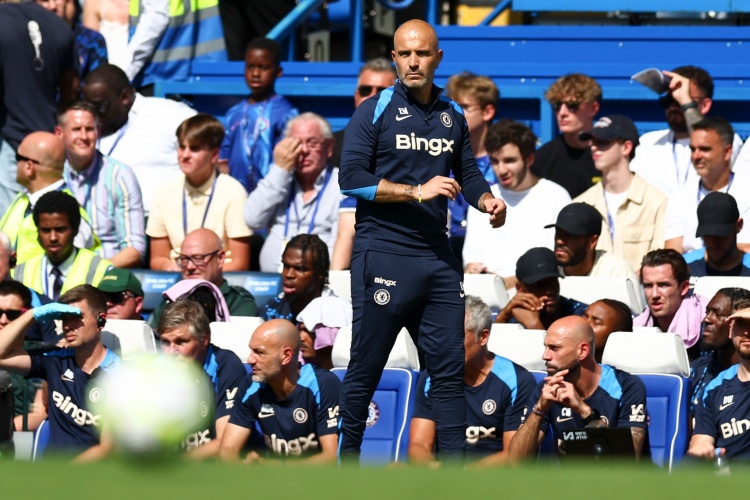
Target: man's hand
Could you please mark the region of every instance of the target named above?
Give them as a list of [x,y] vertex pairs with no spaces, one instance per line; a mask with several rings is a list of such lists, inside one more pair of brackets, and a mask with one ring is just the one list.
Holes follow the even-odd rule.
[[488,269],[484,264],[480,263],[468,263],[465,267],[464,273],[469,274],[478,274],[487,273]]
[[[701,434],[694,434],[691,438],[687,452],[687,454],[691,456],[708,460],[714,460],[716,457],[715,441],[713,437]],[[725,448],[719,448],[722,457],[726,452]]]
[[[455,179],[449,177],[435,176],[426,183],[421,185],[421,201],[429,201],[438,197],[439,196],[445,196],[451,200],[455,200],[456,196],[461,192],[461,188]],[[418,189],[414,192],[418,194]]]
[[54,303],[43,305],[33,309],[34,318],[38,321],[44,321],[54,319],[59,319],[64,315],[68,315],[83,316],[80,308],[71,306],[66,304]]
[[[572,383],[562,380],[557,384],[556,397],[556,401],[562,405],[569,408],[584,418],[589,416],[592,410],[581,398]],[[562,370],[567,373],[568,370]]]
[[273,153],[273,162],[281,168],[289,172],[294,170],[297,160],[302,151],[302,145],[299,139],[292,137],[283,138],[274,148]]
[[689,103],[693,101],[692,97],[690,95],[690,79],[670,71],[662,70],[664,75],[671,78],[669,86],[669,91],[676,102],[681,106]]
[[548,411],[552,404],[559,401],[558,396],[561,386],[564,381],[564,378],[570,370],[566,369],[545,378],[545,384],[542,389],[542,393],[536,407],[541,411],[545,412]]
[[504,201],[499,198],[495,198],[489,193],[485,193],[480,199],[479,207],[486,213],[490,215],[490,223],[493,228],[497,228],[503,226],[506,219],[507,207]]
[[498,315],[495,322],[500,323],[507,323],[512,317],[527,329],[543,328],[540,317],[540,313],[544,306],[542,300],[533,294],[526,292],[517,292],[515,295]]

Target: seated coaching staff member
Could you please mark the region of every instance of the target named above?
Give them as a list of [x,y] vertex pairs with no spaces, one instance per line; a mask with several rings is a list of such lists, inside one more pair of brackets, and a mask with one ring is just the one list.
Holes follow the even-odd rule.
[[630,427],[637,457],[650,454],[648,439],[645,386],[638,377],[595,361],[595,335],[585,319],[573,315],[554,322],[547,331],[543,358],[546,362],[548,377],[538,385],[534,394],[529,401],[525,421],[519,429],[510,445],[509,460],[516,461],[533,454],[551,426],[555,436],[561,436],[563,431],[591,427]]

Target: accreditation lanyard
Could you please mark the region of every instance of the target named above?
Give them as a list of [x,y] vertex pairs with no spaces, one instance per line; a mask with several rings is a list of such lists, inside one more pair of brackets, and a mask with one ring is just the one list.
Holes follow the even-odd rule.
[[677,182],[677,187],[679,187],[686,183],[690,170],[692,167],[692,161],[689,159],[687,167],[684,172],[682,181],[680,181],[680,171],[676,145],[678,144],[676,136],[673,136],[672,143],[672,150],[673,162],[675,169],[675,174]]
[[[202,220],[200,227],[203,228],[206,220],[207,216],[214,194],[216,190],[216,186],[219,174],[215,172],[215,176],[213,181],[210,195],[206,205]],[[187,236],[187,206],[186,199],[187,185],[187,181],[186,179],[183,191],[182,209],[183,207],[183,234]]]
[[120,128],[115,139],[114,140],[112,145],[110,148],[108,153],[105,154],[110,157],[116,148],[119,142],[122,138],[129,125],[129,122],[126,122],[126,124]]
[[[296,198],[296,189],[293,181],[286,210],[286,215],[284,229],[284,240],[287,239],[289,232],[290,207],[293,207],[297,221],[297,234],[299,231],[302,221],[297,209]],[[329,166],[326,171],[325,179],[322,187],[317,196],[317,199],[314,206],[311,219],[308,227],[307,234],[312,234],[319,206],[327,185],[329,183],[332,173],[332,167]]]

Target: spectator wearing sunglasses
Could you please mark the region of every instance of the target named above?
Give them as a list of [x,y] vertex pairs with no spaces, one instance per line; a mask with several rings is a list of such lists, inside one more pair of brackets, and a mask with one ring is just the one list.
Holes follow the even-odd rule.
[[141,315],[144,295],[141,284],[137,277],[130,270],[114,268],[106,272],[97,288],[105,294],[107,308],[106,319],[139,320],[144,319]]
[[245,80],[250,92],[249,96],[227,111],[226,118],[226,130],[219,153],[219,167],[242,184],[248,193],[252,192],[260,181],[268,174],[273,158],[272,154],[274,147],[282,138],[283,131],[287,121],[298,115],[298,111],[287,99],[275,93],[275,81],[282,75],[281,58],[281,48],[277,42],[263,37],[252,39],[247,47],[244,58],[245,62]]
[[545,98],[553,108],[560,134],[544,145],[536,153],[532,173],[563,186],[573,199],[600,180],[600,174],[595,168],[588,142],[580,139],[579,134],[592,128],[594,117],[599,113],[602,96],[601,86],[593,79],[583,74],[569,74],[562,77],[552,84],[545,94]]
[[[640,138],[640,144],[636,150],[636,156],[630,168],[647,182],[669,196],[684,184],[698,182],[698,175],[691,164],[690,137],[694,124],[700,121],[711,110],[714,85],[712,78],[704,69],[693,66],[682,66],[670,71],[663,71],[664,75],[670,79],[669,91],[657,100],[664,110],[667,123],[669,128],[645,133]],[[734,134],[732,145],[732,163],[737,157],[743,142],[738,135]]]
[[[191,232],[185,237],[175,261],[182,274],[182,279],[202,279],[210,282],[217,286],[224,297],[231,316],[258,316],[258,310],[254,298],[251,293],[239,286],[230,286],[223,276],[223,272],[225,264],[225,251],[222,246],[222,242],[216,233],[209,229],[201,228]],[[149,321],[152,327],[157,328],[161,315],[168,304],[168,300],[163,300],[156,309]]]

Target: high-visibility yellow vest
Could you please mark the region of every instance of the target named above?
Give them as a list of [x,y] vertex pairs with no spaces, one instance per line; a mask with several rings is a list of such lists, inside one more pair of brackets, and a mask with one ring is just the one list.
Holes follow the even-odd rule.
[[[86,249],[77,249],[77,254],[71,267],[66,276],[62,286],[61,293],[81,284],[89,284],[97,287],[107,270],[113,266],[111,262]],[[45,275],[43,267],[44,255],[30,259],[23,263],[16,266],[11,272],[13,278],[39,293],[45,294]]]
[[[135,79],[135,85],[147,85],[160,80],[186,80],[190,73],[190,61],[227,61],[222,24],[219,13],[218,0],[170,0],[168,25],[160,40],[152,57],[143,70]],[[130,0],[130,36],[132,36],[139,22],[142,9],[140,0]]]
[[[44,255],[44,251],[37,239],[38,231],[29,206],[29,199],[27,193],[19,193],[8,208],[0,221],[0,231],[4,232],[9,238],[12,246],[16,253],[17,263],[22,263],[33,257]],[[87,248],[92,251],[97,252],[101,249],[101,242],[97,235],[93,233],[92,227],[93,245]],[[85,209],[81,206],[80,211],[82,219],[91,226],[91,222]],[[65,188],[62,191],[73,196],[69,189]]]

